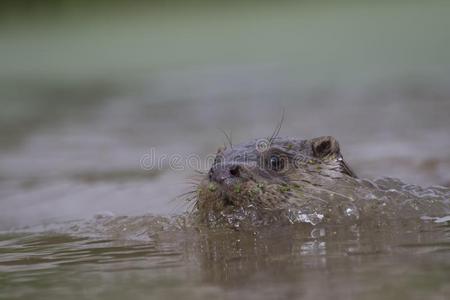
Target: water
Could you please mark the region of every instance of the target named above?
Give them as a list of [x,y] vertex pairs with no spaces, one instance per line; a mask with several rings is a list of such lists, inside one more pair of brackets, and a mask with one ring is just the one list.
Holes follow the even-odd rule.
[[[193,153],[205,156],[226,140],[217,128],[233,129],[234,140],[263,136],[271,132],[279,116],[280,107],[288,108],[283,134],[301,137],[332,134],[340,140],[344,156],[360,177],[367,178],[396,175],[405,181],[426,186],[431,183],[445,185],[449,182],[450,166],[449,145],[449,105],[447,87],[432,82],[415,93],[417,100],[411,100],[408,86],[392,87],[366,85],[358,91],[350,84],[336,88],[298,87],[285,82],[283,70],[270,79],[269,88],[255,70],[248,70],[245,77],[254,88],[235,102],[228,94],[236,91],[233,71],[207,70],[209,86],[222,86],[211,91],[203,86],[206,79],[196,71],[196,82],[184,72],[148,79],[150,88],[131,93],[125,90],[115,96],[108,91],[92,93],[98,101],[87,105],[68,103],[62,107],[53,107],[58,118],[23,130],[21,135],[5,138],[9,143],[0,156],[1,210],[0,298],[7,299],[122,299],[126,297],[149,299],[270,298],[335,299],[447,299],[450,292],[450,229],[443,210],[439,221],[424,214],[395,218],[407,210],[384,210],[385,218],[392,218],[390,224],[366,222],[351,205],[343,211],[350,220],[358,220],[359,224],[323,225],[320,211],[293,217],[298,225],[248,229],[242,231],[195,229],[170,216],[181,213],[190,206],[175,197],[190,188],[185,182],[193,172],[191,168],[175,171],[167,163],[155,170],[140,169],[141,157],[154,148],[157,157],[179,153],[183,159]],[[371,197],[384,201],[389,192],[397,199],[424,196],[422,201],[428,201],[427,190],[390,179],[375,182],[383,190],[377,195],[354,191],[364,202]],[[371,102],[371,95],[378,92],[395,101],[390,108]],[[448,189],[441,188],[440,201],[448,201]],[[160,83],[177,86],[190,87],[178,92]],[[272,96],[283,100],[280,104],[271,102]],[[39,114],[51,114],[50,105]],[[371,186],[371,181],[362,181],[361,185]],[[391,124],[409,124],[403,128]],[[89,88],[81,95],[91,95]],[[203,95],[192,95],[202,89]],[[354,124],[366,124],[355,129]]]
[[[2,235],[2,257],[0,263],[2,291],[1,297],[7,299],[32,299],[65,298],[72,299],[103,298],[120,299],[125,296],[140,299],[172,299],[179,297],[190,299],[208,299],[212,297],[227,299],[242,297],[253,299],[286,298],[319,299],[332,297],[339,299],[399,299],[446,299],[449,294],[449,267],[450,244],[448,238],[450,230],[448,224],[421,223],[416,226],[398,226],[394,228],[378,229],[359,227],[318,227],[306,226],[274,227],[245,232],[220,230],[216,231],[201,230],[195,231],[171,224],[156,228],[155,223],[163,224],[169,221],[157,220],[152,215],[132,218],[114,218],[98,219],[77,228],[72,225],[72,231],[84,231],[70,234],[57,232]],[[99,237],[95,231],[101,232]]]
[[[450,230],[447,210],[450,179],[450,106],[448,38],[448,3],[436,1],[431,4],[373,4],[320,5],[263,7],[257,13],[251,5],[238,10],[193,9],[172,14],[169,9],[154,19],[153,12],[115,21],[114,15],[102,23],[100,18],[70,19],[55,27],[4,26],[0,32],[0,107],[0,299],[180,299],[262,299],[285,298],[318,299],[448,299],[450,292]],[[351,222],[326,223],[321,211],[291,212],[292,224],[234,230],[197,228],[180,216],[191,206],[176,197],[191,188],[188,182],[196,167],[207,169],[207,164],[174,169],[167,158],[178,155],[183,162],[195,155],[203,159],[227,141],[219,129],[231,132],[234,143],[271,134],[284,109],[287,115],[280,135],[307,138],[331,134],[339,140],[344,157],[361,179],[361,185],[372,190],[341,191],[359,200],[393,204],[377,211],[377,222],[371,222],[357,207],[345,201],[340,217]],[[142,168],[142,159],[151,155],[161,165],[150,170]],[[431,208],[426,205],[435,197]]]

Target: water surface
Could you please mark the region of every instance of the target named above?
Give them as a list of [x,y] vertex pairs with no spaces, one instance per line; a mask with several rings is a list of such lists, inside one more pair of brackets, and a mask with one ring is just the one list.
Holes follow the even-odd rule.
[[[35,26],[10,20],[0,30],[0,270],[0,299],[180,299],[270,299],[283,298],[316,299],[448,299],[450,294],[450,245],[448,212],[450,176],[450,104],[449,8],[447,1],[378,3],[348,1],[341,5],[303,3],[284,5],[248,6],[219,10],[212,7],[204,9],[145,11],[131,17],[72,17]],[[374,201],[389,201],[388,194],[402,203],[427,203],[441,190],[431,216],[424,204],[412,215],[400,209],[384,211],[391,222],[366,223],[364,218],[353,224],[307,224],[280,225],[242,230],[196,228],[171,215],[181,215],[193,205],[176,198],[191,187],[187,182],[195,169],[174,170],[166,161],[150,171],[142,168],[141,159],[154,150],[156,161],[171,155],[206,157],[227,141],[220,130],[231,131],[234,143],[271,135],[284,109],[286,113],[281,135],[302,138],[331,135],[338,139],[346,161],[367,184],[381,177],[400,178],[376,181],[386,190],[375,196]]]

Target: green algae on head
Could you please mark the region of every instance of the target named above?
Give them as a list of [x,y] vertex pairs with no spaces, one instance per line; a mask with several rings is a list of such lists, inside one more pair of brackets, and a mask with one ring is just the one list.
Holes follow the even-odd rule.
[[305,140],[275,137],[270,140],[254,140],[227,148],[219,149],[215,160],[208,174],[199,184],[196,206],[196,213],[200,220],[207,223],[225,219],[235,218],[242,219],[251,215],[252,221],[266,223],[270,220],[262,216],[270,216],[269,219],[278,219],[280,213],[284,214],[310,203],[310,199],[304,197],[314,188],[318,190],[328,190],[337,182],[342,179],[356,177],[343,159],[338,142],[335,138],[328,136]]
[[387,178],[374,181],[358,179],[344,160],[338,143],[335,138],[327,136],[306,140],[276,137],[270,140],[255,140],[219,150],[209,171],[198,184],[196,192],[195,215],[199,223],[215,226],[230,225],[235,228],[272,224],[289,224],[298,223],[316,225],[320,223],[335,224],[370,224],[377,226],[397,224],[429,220],[450,215],[450,189],[443,187],[432,187],[424,188],[403,183],[397,179]]

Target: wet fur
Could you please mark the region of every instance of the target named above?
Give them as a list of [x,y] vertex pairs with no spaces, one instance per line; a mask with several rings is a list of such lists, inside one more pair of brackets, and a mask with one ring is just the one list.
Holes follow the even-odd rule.
[[[269,148],[262,152],[257,150],[257,140],[235,145],[231,148],[223,148],[218,150],[217,156],[209,175],[203,175],[195,190],[190,193],[191,199],[195,198],[194,211],[200,221],[206,223],[217,222],[224,219],[236,217],[238,213],[251,213],[253,218],[261,220],[262,216],[276,212],[281,212],[311,204],[311,198],[315,201],[314,205],[321,205],[321,201],[316,194],[322,190],[333,194],[333,184],[349,177],[356,177],[354,173],[348,166],[343,159],[338,142],[332,137],[322,137],[309,140],[301,140],[293,138],[284,138],[276,137],[278,130],[269,139]],[[231,178],[225,183],[219,182],[210,175],[220,168],[225,168],[229,165],[239,165],[239,178]],[[275,171],[267,168],[263,163],[274,153],[279,157],[283,157],[285,166],[282,171]]]

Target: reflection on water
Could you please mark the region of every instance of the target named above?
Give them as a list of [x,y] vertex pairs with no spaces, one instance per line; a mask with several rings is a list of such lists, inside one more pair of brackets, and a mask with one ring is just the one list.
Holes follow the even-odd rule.
[[[187,10],[162,5],[155,10],[140,5],[127,15],[122,11],[104,16],[70,14],[29,28],[36,19],[22,23],[4,13],[0,30],[0,299],[298,299],[447,299],[450,294],[450,263],[449,190],[442,187],[420,188],[431,185],[450,186],[450,109],[449,68],[449,1],[430,1],[393,1],[380,3],[371,1],[341,1],[337,4],[307,1],[258,6],[261,1],[219,9],[215,6],[192,6]],[[173,155],[206,157],[226,141],[219,130],[231,131],[235,143],[271,134],[283,108],[287,115],[280,135],[306,138],[333,134],[340,142],[344,156],[361,179],[361,189],[343,191],[344,195],[379,205],[375,224],[359,213],[368,207],[348,205],[342,212],[353,222],[281,225],[239,231],[191,227],[185,219],[168,217],[185,212],[189,205],[176,199],[189,187],[185,183],[193,170],[175,171],[166,163],[156,170],[140,169],[141,158],[154,149],[157,158]],[[403,180],[373,179],[387,176]],[[300,215],[303,221],[312,219],[307,215]]]
[[[95,102],[55,106],[44,101],[46,108],[28,118],[23,110],[25,120],[49,120],[19,132],[20,137],[4,136],[1,141],[7,145],[0,153],[0,229],[5,230],[0,237],[0,299],[79,299],[96,297],[100,299],[147,298],[220,299],[326,298],[347,299],[445,299],[450,292],[450,242],[448,221],[445,212],[449,204],[448,189],[443,187],[425,188],[390,179],[360,181],[361,186],[371,189],[376,185],[376,193],[364,193],[364,189],[342,191],[368,202],[387,203],[386,207],[379,206],[378,222],[369,224],[358,214],[358,225],[277,225],[243,232],[187,228],[182,219],[142,216],[147,213],[164,216],[183,212],[189,205],[174,199],[186,190],[185,182],[193,170],[174,171],[167,164],[156,170],[144,171],[139,166],[141,157],[154,147],[157,156],[179,154],[185,157],[192,153],[205,157],[225,141],[218,128],[233,129],[233,139],[239,141],[266,135],[272,131],[282,106],[288,112],[282,134],[301,138],[332,134],[339,139],[345,157],[360,177],[399,176],[403,181],[421,184],[448,184],[450,176],[449,136],[450,90],[438,80],[412,88],[410,84],[354,86],[348,83],[337,86],[326,84],[299,85],[291,71],[267,68],[267,72],[252,69],[235,71],[220,68],[215,70],[172,72],[150,76],[147,87],[131,91],[125,88],[122,92],[111,96],[105,91]],[[356,214],[347,208],[343,211],[353,220]],[[382,220],[395,220],[387,226]],[[421,208],[414,214],[413,205]],[[431,210],[427,203],[435,201]]]
[[[450,275],[450,228],[448,224],[418,223],[413,227],[400,226],[376,230],[372,227],[337,227],[329,226],[315,227],[304,225],[267,227],[252,231],[238,231],[197,229],[174,224],[173,220],[146,216],[133,218],[102,218],[90,221],[90,225],[74,222],[70,226],[79,233],[31,233],[1,234],[0,282],[2,287],[0,297],[6,299],[35,299],[62,298],[76,299],[91,297],[119,299],[127,295],[137,299],[160,298],[173,299],[182,296],[187,299],[207,299],[214,297],[229,299],[240,297],[255,299],[290,298],[317,299],[333,297],[339,299],[353,298],[358,299],[445,299],[450,290],[448,279]],[[103,236],[96,236],[95,230],[103,232]],[[146,237],[138,238],[144,232]]]

